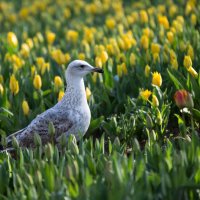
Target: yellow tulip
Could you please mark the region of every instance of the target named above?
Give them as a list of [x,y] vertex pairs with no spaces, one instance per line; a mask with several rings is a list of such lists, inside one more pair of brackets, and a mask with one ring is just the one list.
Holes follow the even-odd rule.
[[0,83],[3,83],[4,81],[3,75],[0,74]]
[[153,55],[153,59],[154,63],[157,62],[161,61],[160,60],[160,57],[158,53],[154,53]]
[[154,72],[152,78],[152,84],[158,86],[159,88],[162,84],[162,78],[160,73],[156,72]]
[[159,24],[163,26],[165,29],[169,29],[169,22],[166,16],[159,16],[158,18]]
[[122,71],[122,67],[119,63],[117,66],[117,73],[119,77],[121,77],[123,73]]
[[159,102],[156,96],[153,94],[152,97],[152,103],[154,107],[158,107],[159,106]]
[[65,63],[68,63],[69,62],[71,58],[69,53],[65,53],[64,55],[65,59]]
[[33,77],[35,75],[36,71],[36,67],[34,65],[32,66],[31,67],[31,77]]
[[190,18],[190,20],[193,26],[194,24],[194,27],[197,23],[197,18],[195,14],[192,14]]
[[195,69],[191,66],[188,68],[188,72],[195,78],[198,78],[198,74]]
[[58,95],[58,101],[60,101],[63,97],[65,93],[62,91],[60,91]]
[[48,62],[46,63],[45,63],[42,65],[40,70],[42,75],[47,71],[51,70],[50,69],[50,63]]
[[11,75],[10,79],[10,83],[9,84],[11,92],[15,95],[19,92],[19,84],[16,78],[15,77],[14,73],[13,75]]
[[106,47],[106,49],[109,55],[114,55],[115,50],[114,49],[113,45],[111,44],[107,44]]
[[152,43],[151,46],[151,48],[152,54],[157,53],[159,54],[160,52],[160,45],[156,43]]
[[127,70],[126,64],[124,63],[122,63],[122,68],[123,74],[127,75],[128,71]]
[[35,75],[33,82],[34,88],[38,90],[41,89],[42,85],[42,81],[40,75]]
[[86,57],[84,53],[79,53],[78,55],[78,59],[83,60],[85,60],[85,56]]
[[113,19],[106,19],[106,22],[105,23],[108,29],[112,29],[110,30],[114,29],[114,28],[116,24],[115,20]]
[[108,59],[108,55],[106,51],[102,51],[101,55],[100,53],[100,59],[101,57],[102,64],[106,63],[106,62]]
[[140,40],[140,42],[141,46],[145,49],[148,49],[149,45],[149,38],[145,35],[143,35]]
[[76,43],[78,39],[79,34],[78,33],[77,31],[73,30],[69,30],[67,33],[66,37],[67,41],[73,41],[71,42]]
[[152,93],[152,92],[147,89],[145,90],[140,91],[140,96],[141,96],[143,100],[147,101]]
[[18,47],[18,40],[15,34],[16,33],[10,32],[7,34],[7,41],[9,45],[10,46],[14,48]]
[[22,108],[24,115],[28,115],[29,113],[29,106],[27,101],[25,99],[22,103]]
[[146,65],[145,68],[145,76],[148,77],[149,77],[150,72],[150,68],[151,69],[149,65]]
[[46,34],[46,38],[49,45],[50,43],[50,45],[54,43],[56,36],[56,34],[52,32],[48,31]]
[[56,88],[59,88],[63,86],[63,82],[60,76],[55,76],[54,79],[54,84]]
[[31,50],[33,48],[34,44],[32,39],[30,38],[29,37],[26,41],[26,43],[29,47]]
[[95,65],[98,67],[102,67],[103,63],[102,65],[102,61],[101,58],[97,56],[95,59]]
[[172,59],[170,61],[173,69],[178,70],[178,62],[176,58]]
[[39,69],[41,70],[42,66],[44,65],[45,61],[43,57],[38,57],[36,58],[36,62],[37,64]]
[[191,65],[192,67],[192,61],[190,56],[186,55],[184,58],[183,64],[185,68],[186,66],[187,70]]
[[192,46],[190,45],[188,46],[187,55],[189,55],[190,56],[193,61],[194,59],[194,50]]
[[187,46],[184,41],[180,41],[180,42],[179,46],[181,51],[184,52],[186,50]]
[[51,54],[52,58],[60,65],[65,64],[71,59],[69,54],[67,53],[65,54],[59,49],[55,50],[53,50]]
[[23,43],[21,47],[21,48],[20,52],[23,57],[26,58],[28,57],[30,53],[30,49],[28,45],[25,43]]
[[174,40],[174,36],[173,32],[169,31],[168,33],[167,31],[167,38],[170,44],[172,44]]
[[136,64],[136,57],[134,53],[131,53],[130,58],[129,57],[130,64],[131,66],[135,66]]
[[4,91],[3,85],[0,83],[0,95],[3,95]]
[[148,21],[148,15],[146,11],[145,10],[141,10],[139,14],[140,14],[140,19],[142,23],[147,23]]
[[89,100],[91,95],[91,92],[89,88],[87,86],[86,88],[86,96],[87,100]]

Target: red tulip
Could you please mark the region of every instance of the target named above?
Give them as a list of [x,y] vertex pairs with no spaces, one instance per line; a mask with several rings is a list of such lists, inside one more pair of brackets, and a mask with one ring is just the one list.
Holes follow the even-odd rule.
[[188,91],[184,90],[180,90],[176,91],[176,92],[174,96],[174,99],[176,103],[177,106],[181,109],[185,107],[188,108],[192,108],[194,105],[193,101],[192,96]]

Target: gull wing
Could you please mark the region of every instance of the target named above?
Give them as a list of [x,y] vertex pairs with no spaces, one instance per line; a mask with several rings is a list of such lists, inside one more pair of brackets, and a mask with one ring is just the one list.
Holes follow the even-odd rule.
[[72,116],[70,115],[75,111],[69,110],[60,110],[52,108],[39,115],[24,129],[15,133],[8,137],[8,139],[12,138],[12,136],[15,136],[18,141],[20,146],[25,147],[33,147],[34,145],[34,134],[36,133],[40,135],[43,144],[44,144],[50,141],[50,136],[48,132],[48,127],[50,122],[52,122],[54,126],[55,130],[55,138],[59,137],[61,134],[66,132],[74,125],[75,121],[76,120],[72,120]]

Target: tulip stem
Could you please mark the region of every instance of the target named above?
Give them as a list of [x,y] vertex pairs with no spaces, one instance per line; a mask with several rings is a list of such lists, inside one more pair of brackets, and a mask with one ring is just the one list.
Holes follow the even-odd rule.
[[195,133],[194,122],[194,120],[192,112],[191,113],[191,123],[192,129],[192,133]]
[[[187,126],[186,125],[185,115],[182,109],[182,117],[184,124],[185,127]],[[187,128],[184,128],[184,133],[183,133],[185,137],[186,133],[186,129]]]

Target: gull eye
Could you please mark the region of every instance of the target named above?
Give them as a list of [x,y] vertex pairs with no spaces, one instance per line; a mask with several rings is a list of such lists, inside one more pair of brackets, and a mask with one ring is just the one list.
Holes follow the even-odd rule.
[[82,70],[85,66],[86,65],[80,65],[80,67]]

